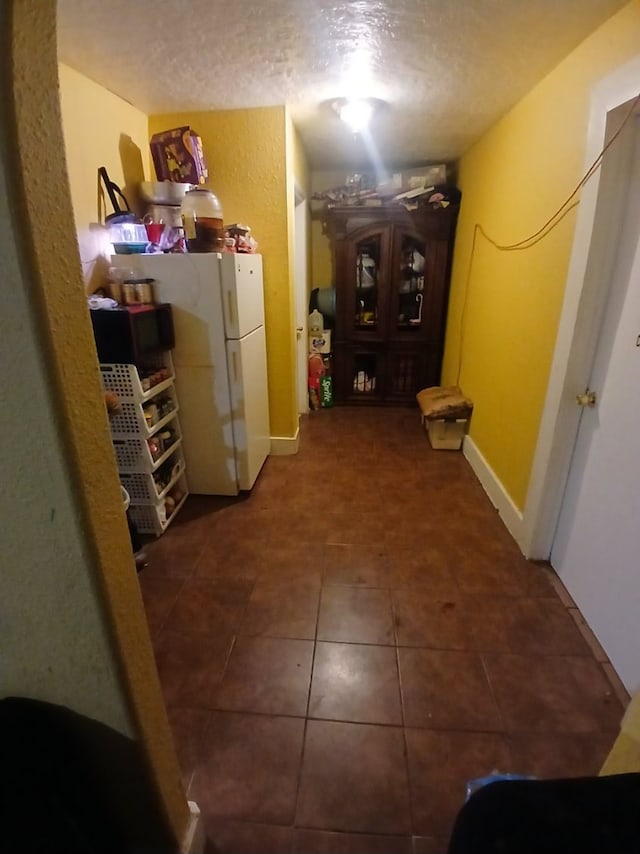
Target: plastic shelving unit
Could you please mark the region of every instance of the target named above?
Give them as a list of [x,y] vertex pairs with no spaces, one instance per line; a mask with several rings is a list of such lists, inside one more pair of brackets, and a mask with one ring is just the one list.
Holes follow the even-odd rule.
[[184,473],[185,465],[179,450],[175,453],[176,459],[175,465],[176,472],[162,490],[159,490],[153,474],[135,472],[127,473],[121,472],[120,477],[121,483],[129,495],[132,502],[138,505],[152,505],[165,498],[168,493],[178,482]]
[[176,506],[171,515],[167,516],[164,498],[153,504],[137,504],[131,503],[129,511],[130,515],[138,530],[142,534],[154,534],[159,537],[167,528],[181,509],[188,495],[186,485],[186,481],[183,474],[181,477],[184,484],[184,495]]
[[[185,465],[181,450],[182,437],[178,415],[179,404],[174,385],[174,372],[170,352],[161,355],[156,362],[145,366],[144,374],[157,374],[161,371],[169,374],[147,388],[150,379],[142,374],[137,366],[129,364],[104,363],[100,365],[103,389],[115,393],[119,399],[119,409],[110,415],[112,441],[122,484],[130,497],[129,515],[140,533],[160,536],[176,516],[189,493],[185,473]],[[159,441],[163,429],[171,429],[175,439],[154,456],[149,445],[149,440]],[[166,409],[159,412],[150,424],[145,417],[145,409],[162,396],[167,397]],[[166,499],[176,486],[184,494],[169,516],[166,511]],[[160,489],[155,476],[164,465],[171,465],[171,474],[167,483]]]

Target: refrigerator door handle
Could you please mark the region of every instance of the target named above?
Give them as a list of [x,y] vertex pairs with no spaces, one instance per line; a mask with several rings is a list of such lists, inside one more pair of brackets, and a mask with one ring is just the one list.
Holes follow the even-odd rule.
[[234,383],[236,383],[237,385],[238,380],[237,359],[237,355],[235,351],[232,352],[233,373]]
[[233,306],[233,296],[230,290],[225,291],[227,295],[228,311],[228,315],[229,329],[235,329],[235,324]]

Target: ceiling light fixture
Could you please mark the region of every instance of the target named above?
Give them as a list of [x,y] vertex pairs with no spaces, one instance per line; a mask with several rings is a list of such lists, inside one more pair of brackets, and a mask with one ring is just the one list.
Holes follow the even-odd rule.
[[373,114],[374,108],[373,102],[369,99],[349,99],[338,106],[338,113],[340,118],[350,129],[355,134],[359,133],[367,129]]

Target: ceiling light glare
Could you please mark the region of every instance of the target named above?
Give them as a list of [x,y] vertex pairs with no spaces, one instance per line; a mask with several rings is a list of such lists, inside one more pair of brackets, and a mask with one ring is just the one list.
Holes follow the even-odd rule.
[[358,100],[349,100],[340,107],[339,114],[341,120],[344,121],[354,134],[367,129],[373,113],[373,104],[369,101],[360,99]]

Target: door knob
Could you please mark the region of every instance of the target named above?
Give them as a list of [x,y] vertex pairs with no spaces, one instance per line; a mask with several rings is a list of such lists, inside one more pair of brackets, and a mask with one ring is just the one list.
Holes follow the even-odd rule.
[[579,406],[584,407],[595,407],[597,399],[596,392],[592,391],[587,388],[584,393],[576,395],[576,402]]
[[297,328],[296,326],[296,332],[300,334],[303,332],[303,328],[302,326],[298,326]]

